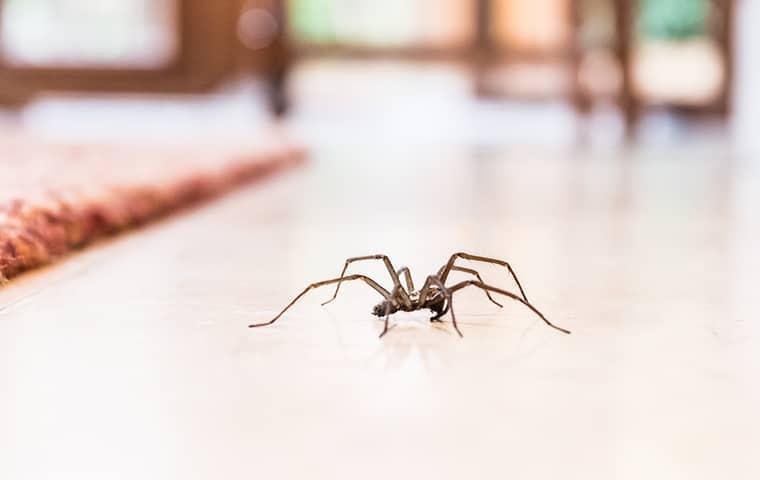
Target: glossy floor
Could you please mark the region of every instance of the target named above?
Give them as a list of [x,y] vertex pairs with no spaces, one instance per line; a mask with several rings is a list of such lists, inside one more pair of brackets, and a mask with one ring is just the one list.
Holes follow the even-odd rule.
[[[306,168],[230,196],[218,202],[76,255],[55,267],[18,279],[0,292],[0,478],[227,478],[577,478],[581,479],[702,478],[759,478],[760,430],[760,301],[756,292],[760,258],[760,167],[713,149],[655,149],[625,153],[535,149],[354,149],[321,149]],[[247,330],[247,323],[267,320],[308,283],[337,275],[346,256],[386,252],[398,265],[410,265],[418,284],[458,249],[511,259],[532,301],[552,320],[574,332],[570,337],[550,330],[516,302],[498,310],[478,291],[461,291],[455,301],[465,339],[459,339],[449,324],[430,325],[424,312],[395,315],[391,332],[378,341],[381,325],[369,312],[377,297],[364,285],[345,285],[336,303],[320,308],[330,289],[310,294],[279,322],[265,329]],[[482,267],[487,282],[510,287],[504,271]],[[357,265],[356,269],[388,282],[378,265]]]

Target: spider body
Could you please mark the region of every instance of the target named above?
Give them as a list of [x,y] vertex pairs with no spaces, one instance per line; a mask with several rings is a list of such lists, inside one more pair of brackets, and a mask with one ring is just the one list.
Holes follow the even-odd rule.
[[[382,301],[373,307],[372,314],[379,317],[384,317],[384,328],[380,336],[387,334],[389,316],[400,311],[408,312],[429,309],[433,314],[430,321],[440,321],[441,317],[450,311],[454,328],[459,335],[463,336],[457,324],[452,302],[453,294],[465,287],[474,286],[483,290],[489,300],[498,306],[503,306],[492,298],[491,293],[495,293],[515,300],[527,307],[549,326],[568,335],[569,331],[553,324],[529,302],[523,288],[510,264],[501,260],[460,252],[452,255],[449,260],[436,274],[428,276],[422,288],[415,290],[410,271],[405,267],[395,271],[389,258],[383,254],[349,258],[345,263],[340,277],[311,284],[289,303],[278,315],[268,322],[249,325],[249,327],[258,327],[270,325],[276,321],[295,303],[310,290],[332,284],[337,284],[333,297],[321,305],[327,304],[336,298],[342,283],[348,281],[361,280],[375,290],[383,297]],[[506,268],[519,290],[519,294],[485,284],[476,270],[462,267],[455,264],[460,259],[493,264]],[[366,260],[381,260],[385,265],[393,282],[393,287],[389,292],[377,282],[366,276],[357,274],[346,275],[346,271],[351,263]],[[450,286],[445,285],[451,271],[457,271],[472,275],[475,279],[466,280]],[[402,274],[406,284],[406,289],[401,282]]]
[[409,312],[418,310],[429,309],[438,318],[446,312],[446,298],[441,292],[435,292],[426,299],[421,298],[418,291],[409,293],[410,301],[410,307],[393,300],[384,300],[373,307],[372,314],[378,317],[384,317],[387,311],[390,316],[399,311],[404,311]]

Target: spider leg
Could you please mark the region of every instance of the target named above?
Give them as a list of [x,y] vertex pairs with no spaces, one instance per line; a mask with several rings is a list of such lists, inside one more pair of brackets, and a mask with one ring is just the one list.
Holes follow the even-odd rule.
[[430,275],[427,279],[420,293],[420,301],[424,304],[427,299],[427,297],[431,291],[431,285],[436,287],[444,294],[446,301],[446,308],[442,311],[431,318],[431,321],[439,321],[440,317],[450,310],[452,319],[452,323],[456,331],[460,337],[464,336],[458,327],[452,303],[452,291],[446,287],[440,279],[434,275]]
[[270,325],[276,321],[294,304],[310,290],[324,286],[345,281],[362,280],[379,293],[390,303],[391,297],[390,293],[369,277],[357,274],[313,283],[307,287],[286,306],[278,315],[268,322],[248,325],[251,328]]
[[[451,294],[461,289],[471,285],[475,286],[484,290],[500,294],[511,298],[521,303],[530,309],[538,316],[549,326],[563,333],[570,334],[570,331],[555,325],[548,320],[542,313],[531,304],[519,296],[508,291],[497,288],[475,280],[466,280],[455,285],[449,288]],[[452,318],[453,316],[453,309],[452,311]]]
[[403,267],[396,271],[396,275],[400,277],[403,273],[407,288],[407,293],[410,293],[414,292],[414,286],[409,267]]
[[[421,305],[425,305],[431,292],[432,279],[434,276],[430,275],[432,276],[428,276],[420,291],[419,297],[419,301]],[[430,318],[430,321],[438,321],[441,316],[448,310],[448,305],[446,305],[446,308],[440,312],[436,312],[434,316]]]
[[[421,290],[419,298],[422,305],[426,304],[428,295],[430,291],[430,287],[433,283],[433,278],[439,278],[436,276],[429,276],[426,281],[426,282]],[[450,304],[448,298],[445,298],[445,303],[443,309],[440,311],[436,312],[434,316],[430,318],[430,322],[444,322],[440,319],[450,310]]]
[[[395,288],[401,285],[398,273],[394,269],[390,260],[386,255],[378,254],[359,257],[354,257],[350,258],[345,261],[343,269],[341,273],[340,278],[344,278],[345,272],[350,264],[357,261],[372,260],[382,260],[386,267],[392,279]],[[401,288],[399,295],[402,302],[407,307],[411,306],[411,301],[407,292]],[[339,278],[334,294],[333,297],[321,304],[324,305],[323,306],[335,300],[339,291],[342,282]]]
[[[454,265],[452,266],[451,271],[458,271],[470,274],[475,276],[479,282],[484,283],[480,275],[476,270]],[[488,290],[484,290],[484,292],[490,301],[499,307],[503,307],[503,305],[493,299],[493,298]],[[445,266],[439,271],[439,275],[445,267]]]
[[[388,331],[389,325],[389,319],[391,304],[391,302],[386,302],[384,317],[384,328],[378,338],[382,338]],[[395,287],[391,294],[391,297],[395,297],[399,289],[404,288],[399,286]]]
[[468,260],[494,264],[501,266],[506,267],[517,285],[525,303],[529,302],[523,288],[514,271],[514,270],[508,262],[501,260],[492,258],[473,255],[463,252],[459,252],[452,255],[444,268],[440,271],[438,275],[442,282],[446,282],[449,273],[453,268],[455,263],[458,258],[462,258]]

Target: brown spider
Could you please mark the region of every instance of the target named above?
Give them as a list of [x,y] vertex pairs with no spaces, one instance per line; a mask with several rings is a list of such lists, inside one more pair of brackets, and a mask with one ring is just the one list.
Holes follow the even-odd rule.
[[[382,295],[385,300],[374,306],[372,314],[384,318],[384,328],[380,336],[381,339],[388,331],[388,321],[390,314],[400,311],[414,311],[429,308],[434,314],[430,322],[443,322],[439,319],[450,310],[453,325],[459,336],[463,336],[458,327],[453,308],[452,297],[454,292],[471,285],[483,289],[489,300],[498,306],[503,307],[491,297],[490,292],[498,293],[518,301],[530,309],[544,321],[548,326],[567,334],[572,332],[555,325],[545,318],[543,314],[530,304],[520,283],[512,267],[506,261],[463,253],[454,253],[443,267],[434,275],[429,275],[421,290],[415,291],[410,271],[406,266],[396,271],[387,255],[374,255],[350,258],[346,261],[340,277],[311,284],[288,304],[278,315],[268,322],[249,325],[250,328],[270,325],[276,321],[295,303],[311,289],[337,283],[336,289],[332,298],[321,305],[325,305],[336,299],[342,281],[362,280]],[[477,271],[455,265],[456,260],[460,258],[475,261],[489,263],[506,267],[520,290],[520,296],[505,290],[485,284]],[[365,260],[382,260],[391,276],[394,286],[390,292],[367,276],[356,274],[344,276],[349,264]],[[450,271],[458,271],[476,276],[477,280],[466,280],[449,287],[444,286]],[[399,279],[403,273],[407,288],[403,287]]]

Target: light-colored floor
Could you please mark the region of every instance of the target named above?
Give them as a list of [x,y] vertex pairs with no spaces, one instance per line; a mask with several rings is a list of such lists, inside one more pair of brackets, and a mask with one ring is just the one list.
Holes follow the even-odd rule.
[[[628,152],[525,148],[435,149],[349,148],[320,149],[306,168],[79,254],[54,267],[20,278],[0,291],[0,479],[418,478],[751,479],[760,477],[760,296],[756,293],[760,259],[760,170],[757,165],[715,150],[682,147]],[[248,330],[247,323],[266,320],[310,282],[337,275],[346,256],[387,252],[398,265],[410,265],[419,284],[457,249],[511,259],[532,301],[555,322],[574,331],[569,337],[551,330],[514,302],[499,311],[479,291],[463,291],[454,299],[465,339],[458,338],[449,324],[430,325],[426,312],[395,315],[391,332],[379,341],[380,323],[369,314],[377,297],[363,285],[345,285],[338,300],[324,309],[318,303],[330,296],[329,288],[309,295],[278,323],[266,329]],[[504,271],[483,267],[487,282],[509,287]],[[388,284],[380,267],[356,266]]]

